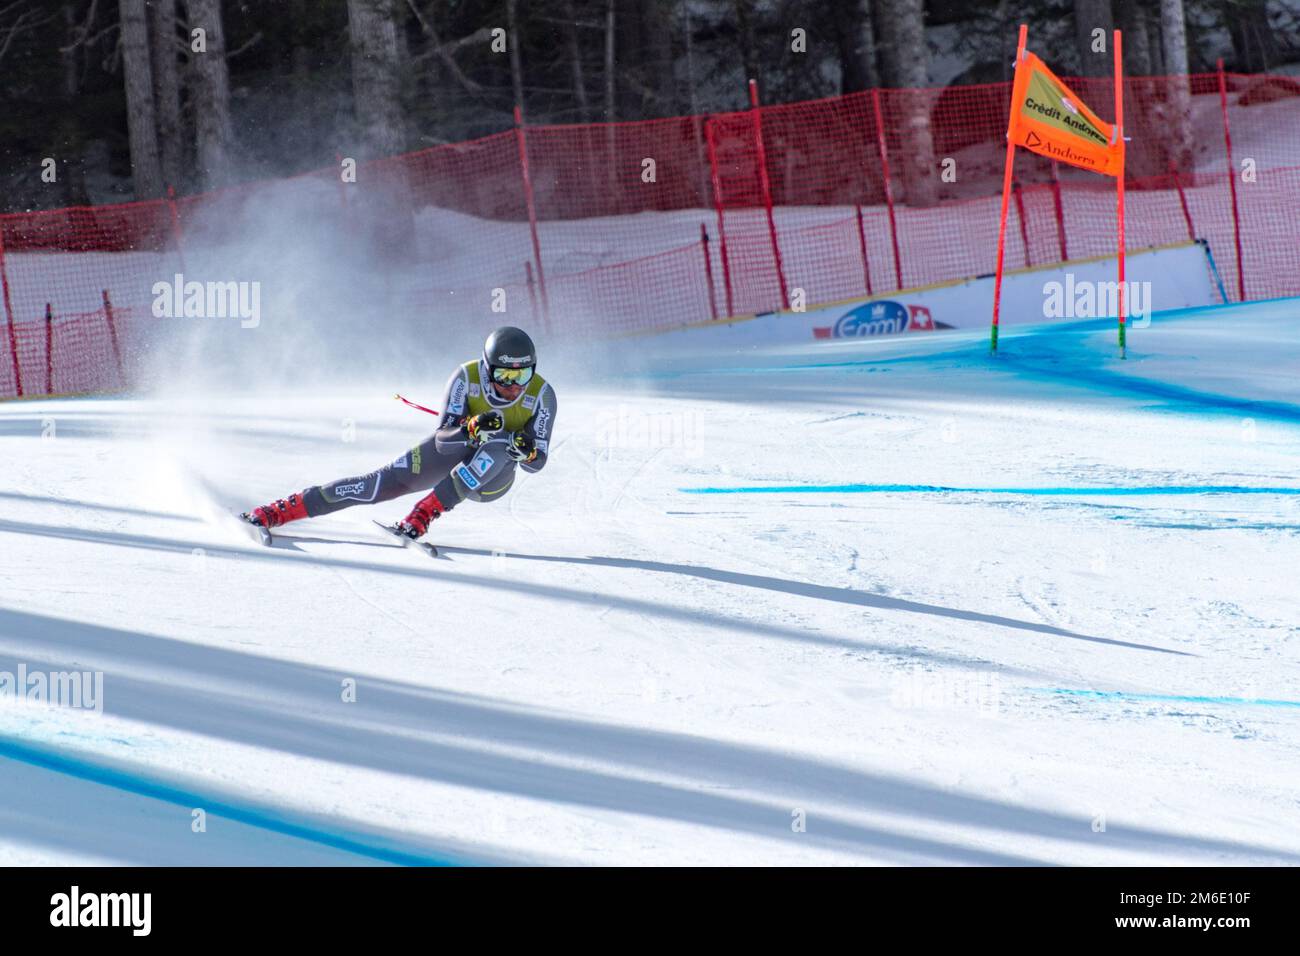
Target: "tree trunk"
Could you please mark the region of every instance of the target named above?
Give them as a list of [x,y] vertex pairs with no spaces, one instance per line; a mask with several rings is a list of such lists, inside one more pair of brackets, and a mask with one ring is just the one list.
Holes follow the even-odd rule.
[[1165,72],[1170,75],[1184,75],[1189,74],[1187,42],[1183,0],[1161,0],[1161,33],[1163,44],[1163,56]]
[[197,151],[197,167],[203,189],[211,189],[230,181],[233,139],[230,115],[230,95],[221,4],[221,0],[188,0],[189,28],[204,30],[205,48],[203,52],[195,51],[191,44],[190,67]]
[[81,93],[82,79],[78,64],[81,52],[79,44],[80,30],[74,6],[69,2],[63,6],[65,33],[65,43],[60,49],[64,76],[63,89],[65,104],[59,124],[60,147],[65,157],[60,179],[64,204],[68,206],[87,206],[91,204],[86,185],[84,159],[84,137],[77,111],[77,103]]
[[690,115],[694,116],[699,113],[697,104],[693,34],[694,29],[690,16],[689,3],[684,3],[682,7],[684,22],[684,27],[683,31],[686,67],[686,98]]
[[[1147,11],[1136,4],[1124,4],[1119,9],[1119,27],[1123,33],[1123,69],[1125,80],[1125,134],[1131,139],[1142,138],[1145,130],[1158,130],[1156,137],[1147,139],[1157,145],[1154,149],[1131,150],[1127,155],[1126,176],[1135,179],[1162,175],[1168,162],[1162,155],[1165,146],[1164,135],[1163,105],[1155,102],[1149,94],[1155,87],[1148,81],[1131,82],[1136,77],[1150,77],[1153,73],[1150,57],[1150,25]],[[1106,84],[1108,102],[1113,96],[1113,84]],[[1113,50],[1111,58],[1113,70]]]
[[1121,8],[1121,29],[1124,33],[1123,42],[1123,51],[1124,71],[1126,76],[1152,76],[1152,65],[1150,59],[1147,13],[1144,8],[1136,4],[1124,4]]
[[400,53],[398,44],[395,0],[347,0],[355,116],[361,135],[364,158],[397,155],[405,149],[405,120],[401,97]]
[[[615,72],[617,27],[616,0],[607,0],[606,13],[604,61],[605,76],[604,108],[606,124],[612,124],[616,118],[616,104],[617,88]],[[615,129],[614,125],[605,125],[603,164],[606,171],[607,192],[611,199],[610,214],[621,208],[618,204],[618,167],[615,161],[616,151]]]
[[615,104],[616,89],[615,74],[616,4],[616,0],[607,0],[605,40],[605,122],[612,122],[616,119]]
[[179,187],[183,166],[184,144],[182,133],[179,77],[177,61],[176,0],[150,0],[153,79],[156,104],[157,135],[160,146],[162,170],[166,185]]
[[616,47],[619,52],[617,69],[620,81],[616,106],[620,115],[627,117],[646,117],[652,112],[655,95],[649,83],[653,68],[649,61],[651,50],[649,32],[652,28],[647,22],[651,0],[617,0],[616,25]]
[[156,199],[164,195],[163,178],[156,133],[152,75],[145,4],[144,0],[119,0],[124,79],[127,105],[129,142],[135,195],[138,200]]
[[1238,71],[1251,73],[1266,72],[1279,60],[1277,45],[1267,12],[1268,0],[1225,0],[1221,9],[1221,16],[1231,38],[1235,57],[1235,66]]
[[507,0],[506,8],[507,28],[512,85],[515,105],[519,107],[522,115],[524,106],[523,73],[521,53],[520,34],[518,27],[518,21],[517,0]]
[[639,0],[638,4],[642,27],[645,37],[644,47],[646,56],[643,62],[642,76],[654,90],[658,102],[653,105],[653,114],[657,116],[675,115],[678,111],[675,83],[671,20],[672,12],[669,0]]
[[704,120],[699,114],[695,73],[693,27],[688,3],[683,3],[682,10],[684,21],[683,31],[686,68],[686,82],[685,97],[692,120],[691,125],[695,148],[694,161],[691,166],[695,171],[694,183],[697,197],[701,205],[707,205],[710,196],[711,182],[704,131]]
[[1151,75],[1156,76],[1163,76],[1167,74],[1164,64],[1163,49],[1161,39],[1161,28],[1159,12],[1148,12],[1148,46]]
[[573,0],[565,0],[566,37],[569,53],[577,114],[581,122],[586,123],[590,118],[589,108],[577,26],[577,19]]
[[[1090,77],[1105,77],[1113,74],[1113,52],[1111,48],[1113,29],[1113,19],[1110,0],[1073,0],[1078,53],[1080,64],[1079,75]],[[1099,44],[1099,50],[1094,52],[1094,32],[1098,29],[1102,30],[1102,44]]]
[[935,164],[930,116],[931,95],[922,89],[928,85],[928,49],[925,36],[923,0],[886,0],[878,4],[880,36],[879,40],[887,82],[910,91],[892,94],[898,106],[896,120],[901,122],[899,167],[907,203],[916,206],[931,206],[937,199],[937,169]]
[[841,73],[841,93],[848,93],[876,87],[879,83],[876,67],[876,46],[871,14],[871,0],[841,0],[835,6],[841,18],[837,32]]
[[754,11],[754,0],[735,0],[734,4],[737,28],[737,37],[742,68],[744,73],[742,80],[755,79],[762,90],[763,78],[759,76],[753,21]]
[[1183,0],[1161,0],[1161,30],[1164,66],[1168,79],[1167,105],[1173,141],[1169,162],[1179,173],[1191,173],[1193,158],[1190,113],[1190,89],[1187,77],[1189,71],[1187,42]]

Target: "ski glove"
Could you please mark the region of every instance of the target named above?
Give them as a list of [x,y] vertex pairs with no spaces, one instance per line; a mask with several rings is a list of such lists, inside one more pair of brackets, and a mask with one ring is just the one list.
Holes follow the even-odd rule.
[[498,431],[504,427],[504,421],[500,413],[495,411],[488,411],[466,420],[463,427],[466,435],[470,443],[476,446],[481,444],[485,439],[487,433]]
[[538,456],[534,438],[526,432],[521,431],[513,433],[507,448],[507,453],[514,461],[522,463],[530,463]]

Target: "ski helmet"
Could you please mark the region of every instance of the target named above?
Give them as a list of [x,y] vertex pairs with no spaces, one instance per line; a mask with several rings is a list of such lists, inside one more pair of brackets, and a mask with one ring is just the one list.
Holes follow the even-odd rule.
[[524,385],[531,379],[536,360],[535,348],[530,337],[517,327],[501,327],[492,332],[484,344],[483,359],[492,381],[505,386]]

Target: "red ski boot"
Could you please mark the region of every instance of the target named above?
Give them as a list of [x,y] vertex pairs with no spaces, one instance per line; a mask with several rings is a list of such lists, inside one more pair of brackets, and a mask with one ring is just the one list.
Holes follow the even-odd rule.
[[426,533],[430,524],[448,510],[437,497],[436,493],[432,492],[416,504],[416,505],[407,517],[395,526],[395,531],[412,539],[417,539]]
[[286,498],[278,500],[245,513],[241,516],[252,524],[268,529],[280,526],[288,522],[309,517],[301,494],[292,494]]

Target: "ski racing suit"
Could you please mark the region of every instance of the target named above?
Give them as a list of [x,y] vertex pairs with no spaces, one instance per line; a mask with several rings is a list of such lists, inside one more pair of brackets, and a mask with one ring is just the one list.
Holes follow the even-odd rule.
[[[316,517],[359,504],[373,504],[432,489],[447,511],[466,498],[481,502],[492,502],[504,496],[514,482],[517,463],[528,473],[538,473],[546,463],[557,411],[554,389],[536,372],[522,393],[511,402],[499,398],[488,382],[486,364],[481,360],[467,362],[452,375],[446,387],[438,428],[432,436],[377,471],[308,488],[302,494],[308,517]],[[505,421],[503,430],[487,435],[480,445],[472,444],[462,424],[469,419],[487,411],[497,411]],[[535,442],[536,456],[529,462],[515,462],[507,452],[513,433],[525,431]]]

